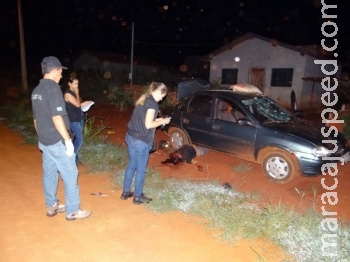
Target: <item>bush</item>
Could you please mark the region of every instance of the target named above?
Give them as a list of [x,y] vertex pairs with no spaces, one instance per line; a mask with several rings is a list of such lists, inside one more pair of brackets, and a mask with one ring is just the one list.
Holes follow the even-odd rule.
[[[93,118],[88,118],[85,122],[84,128],[83,130],[84,142],[86,143],[90,143],[96,140],[103,141],[105,141],[107,137],[104,133],[105,129],[109,129],[111,128],[107,126],[105,122],[105,119],[100,117],[91,117]],[[100,123],[95,123],[96,119],[100,120]]]
[[125,111],[128,107],[132,105],[133,103],[132,95],[123,88],[122,87],[114,86],[109,92],[107,99],[113,105],[121,112]]
[[350,114],[349,114],[346,116],[341,117],[344,121],[344,128],[342,132],[345,135],[346,139],[350,139]]
[[219,90],[223,89],[223,88],[219,82],[220,81],[212,81],[210,84],[210,90]]
[[[121,86],[128,81],[126,77],[122,77],[122,75],[112,75],[109,79],[101,73],[96,70],[90,70],[88,71],[80,71],[76,72],[76,76],[79,80],[79,87],[82,99],[85,100],[92,100],[96,102],[104,101],[106,99],[106,95],[111,87],[117,86]],[[68,81],[63,81],[61,82],[66,83]],[[62,87],[66,88],[65,84]]]

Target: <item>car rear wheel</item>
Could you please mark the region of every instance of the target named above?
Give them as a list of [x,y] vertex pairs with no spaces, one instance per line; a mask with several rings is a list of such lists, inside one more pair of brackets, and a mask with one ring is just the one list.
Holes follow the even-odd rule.
[[172,127],[171,129],[170,127],[169,133],[170,143],[173,148],[177,149],[181,147],[181,146],[185,144],[189,144],[189,139],[185,132],[178,128],[176,128]]
[[275,182],[280,183],[285,183],[290,181],[295,178],[298,171],[298,163],[295,157],[287,152],[278,149],[272,152],[270,152],[264,155],[262,163],[262,168],[265,175],[270,179]]

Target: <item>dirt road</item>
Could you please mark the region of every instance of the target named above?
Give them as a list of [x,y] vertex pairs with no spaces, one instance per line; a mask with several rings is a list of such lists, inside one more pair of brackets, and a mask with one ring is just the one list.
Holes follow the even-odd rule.
[[[96,175],[87,173],[84,169],[80,169],[79,183],[81,191],[82,207],[93,211],[92,216],[86,220],[69,222],[65,220],[64,214],[59,214],[52,218],[46,217],[45,212],[41,175],[41,154],[35,145],[24,144],[20,136],[0,123],[0,135],[1,139],[0,148],[0,215],[0,262],[19,261],[158,261],[230,261],[241,262],[260,261],[256,252],[267,261],[282,261],[281,250],[264,241],[243,241],[234,245],[222,242],[217,238],[213,236],[214,232],[200,225],[198,218],[181,213],[153,214],[143,206],[133,205],[131,201],[120,201],[120,191],[115,192],[109,175],[105,174]],[[60,181],[58,197],[64,202],[63,185]],[[103,192],[108,196],[91,196],[91,192]]]
[[[267,241],[243,241],[239,243],[229,244],[219,240],[216,236],[218,232],[206,228],[200,224],[200,218],[177,212],[162,214],[154,214],[142,206],[133,205],[131,200],[125,201],[120,200],[120,191],[115,191],[109,174],[92,174],[87,172],[87,168],[80,168],[79,182],[81,193],[82,207],[93,211],[92,216],[86,220],[69,222],[65,220],[64,213],[51,218],[45,217],[45,211],[41,175],[41,154],[36,145],[24,144],[22,138],[15,132],[7,128],[0,121],[0,215],[0,262],[21,261],[139,261],[202,261],[220,261],[249,262],[260,261],[259,256],[268,262],[283,261],[282,250]],[[160,165],[160,161],[167,157],[166,152],[160,151],[150,157],[149,165],[159,171],[163,177],[176,176],[200,181],[215,179],[221,182],[228,182],[241,192],[256,192],[261,195],[263,201],[280,202],[296,209],[313,208],[320,210],[322,205],[320,196],[327,190],[322,188],[320,181],[322,177],[310,178],[299,177],[290,183],[281,185],[271,182],[263,176],[260,165],[248,163],[232,157],[213,152],[197,158],[198,165],[187,165],[176,168]],[[89,112],[90,116],[105,116],[114,133],[108,136],[113,143],[123,143],[129,114],[117,112],[111,108],[95,106]],[[340,165],[338,177],[339,181],[337,188],[338,202],[335,206],[327,206],[327,211],[337,211],[339,217],[350,220],[350,209],[348,205],[350,178],[348,168]],[[242,164],[252,168],[240,173],[234,168]],[[58,197],[64,202],[63,185],[60,181]],[[91,196],[92,192],[103,192],[108,196]],[[157,131],[157,140],[166,139],[163,133]],[[198,164],[203,167],[205,171],[199,171]]]

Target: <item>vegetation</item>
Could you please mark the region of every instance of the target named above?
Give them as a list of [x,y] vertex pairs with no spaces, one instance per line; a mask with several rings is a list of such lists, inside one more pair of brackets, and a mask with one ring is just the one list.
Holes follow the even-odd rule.
[[[259,197],[256,193],[246,194],[241,193],[229,187],[225,187],[216,182],[195,182],[187,180],[163,179],[155,170],[148,168],[145,188],[156,200],[145,207],[155,212],[181,211],[190,214],[199,215],[205,218],[205,224],[221,231],[221,237],[228,241],[235,241],[239,239],[254,238],[269,239],[281,246],[293,257],[293,261],[348,261],[350,246],[350,225],[338,219],[337,239],[329,240],[334,243],[337,241],[337,258],[323,257],[321,252],[322,242],[322,233],[321,222],[323,217],[313,209],[301,215],[292,209],[288,209],[280,205],[262,205],[259,201]],[[102,171],[111,173],[116,189],[121,189],[125,167],[127,163],[127,153],[125,147],[108,143],[105,132],[109,128],[103,118],[92,118],[87,121],[84,132],[85,142],[81,150],[81,157],[87,165],[91,167],[91,171],[97,174]],[[5,107],[7,125],[21,132],[25,137],[29,136],[34,130],[29,107]],[[233,170],[244,172],[250,166],[240,165]]]
[[[85,121],[83,132],[84,140],[84,142],[88,144],[93,142],[96,141],[102,141],[100,142],[106,141],[107,137],[105,133],[103,132],[111,128],[107,126],[106,121],[104,118],[98,117],[93,117],[91,118],[87,118]],[[99,123],[96,123],[96,120],[99,120]]]
[[131,94],[128,92],[122,87],[115,86],[110,90],[108,94],[107,99],[113,105],[121,112],[125,111],[130,106],[133,104],[133,99],[132,94]]
[[84,143],[79,153],[81,158],[84,159],[84,163],[90,167],[89,171],[97,174],[100,172],[112,172],[116,169],[124,168],[127,163],[127,152],[124,147],[118,145],[114,145],[105,141],[100,140],[96,140],[89,143]]
[[244,162],[240,162],[239,164],[233,167],[233,171],[236,173],[243,173],[248,172],[253,169],[253,166],[249,163]]
[[21,106],[20,99],[17,105],[5,105],[1,107],[1,111],[3,112],[5,116],[4,120],[7,126],[17,131],[24,137],[24,142],[32,144],[37,143],[37,135],[35,131],[32,113],[31,109],[26,105]]
[[350,79],[348,75],[349,74],[343,74],[341,78],[338,82],[338,86],[336,90],[339,98],[339,103],[338,101],[339,106],[338,107],[340,108],[342,104],[349,104],[350,102]]
[[349,141],[350,137],[350,114],[346,115],[348,116],[344,116],[340,117],[344,120],[344,128],[342,132]]
[[[76,72],[76,75],[79,80],[79,87],[81,95],[83,100],[92,100],[98,102],[105,101],[107,98],[108,91],[115,86],[122,86],[127,80],[123,73],[116,74],[110,75],[112,74],[103,74],[96,70],[90,70],[86,71],[80,71]],[[62,82],[63,83],[67,82],[64,79]]]
[[220,82],[218,81],[212,81],[210,84],[210,89],[213,90],[219,90],[223,89],[223,88]]

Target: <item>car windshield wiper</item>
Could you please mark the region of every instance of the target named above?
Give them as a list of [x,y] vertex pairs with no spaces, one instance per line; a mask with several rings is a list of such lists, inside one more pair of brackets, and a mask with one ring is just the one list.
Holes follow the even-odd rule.
[[284,120],[286,121],[280,120],[267,120],[263,122],[263,124],[276,123],[287,123],[291,121],[288,120]]
[[273,120],[267,120],[262,123],[264,124],[274,123],[278,123],[281,121]]

